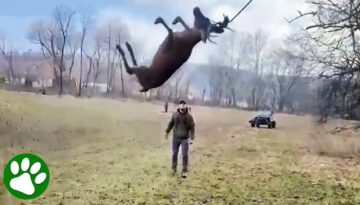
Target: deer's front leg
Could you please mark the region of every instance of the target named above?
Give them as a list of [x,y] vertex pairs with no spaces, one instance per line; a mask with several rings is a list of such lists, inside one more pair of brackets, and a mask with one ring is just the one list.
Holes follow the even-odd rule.
[[171,37],[173,33],[172,29],[166,24],[166,22],[162,19],[164,18],[158,17],[155,21],[154,23],[157,24],[161,24],[165,27],[168,32]]
[[180,16],[177,16],[172,23],[174,25],[180,22],[187,31],[189,29],[189,27]]

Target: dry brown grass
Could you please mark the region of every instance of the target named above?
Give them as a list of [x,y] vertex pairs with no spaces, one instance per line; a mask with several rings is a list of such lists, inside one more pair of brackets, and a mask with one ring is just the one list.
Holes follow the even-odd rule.
[[305,139],[305,144],[313,151],[321,155],[324,155],[332,157],[349,158],[355,158],[360,159],[360,134],[356,128],[352,124],[355,122],[348,122],[337,120],[338,121],[333,121],[328,124],[317,125],[312,128],[312,132],[310,132],[309,137]]
[[[309,140],[313,125],[310,117],[275,114],[279,126],[275,130],[251,128],[247,121],[256,113],[227,109],[194,106],[192,110],[196,123],[196,141],[190,148],[190,169],[189,178],[185,180],[170,175],[169,167],[171,158],[170,142],[164,140],[164,130],[172,113],[162,113],[162,104],[155,104],[105,99],[78,99],[66,96],[62,98],[24,93],[12,93],[0,91],[0,156],[0,164],[4,164],[14,154],[30,151],[43,157],[49,164],[52,175],[49,188],[43,196],[25,204],[53,204],[58,205],[111,204],[154,204],[158,205],[178,204],[182,205],[197,204],[219,205],[236,204],[360,204],[360,182],[360,165],[351,159],[332,158],[303,151],[312,146],[316,149],[315,142]],[[0,183],[0,205],[18,205],[22,203],[9,195]],[[341,124],[336,123],[327,127],[328,131]],[[337,185],[339,179],[345,181],[342,188]]]

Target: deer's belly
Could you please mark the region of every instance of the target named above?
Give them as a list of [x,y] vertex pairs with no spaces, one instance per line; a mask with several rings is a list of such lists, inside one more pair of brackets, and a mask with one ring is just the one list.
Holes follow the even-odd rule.
[[187,43],[179,41],[181,39],[177,39],[171,44],[166,41],[162,44],[153,59],[152,65],[150,66],[153,70],[153,75],[158,77],[154,78],[156,82],[155,85],[159,86],[166,82],[189,58],[191,56],[192,50],[194,46],[192,45],[188,45]]

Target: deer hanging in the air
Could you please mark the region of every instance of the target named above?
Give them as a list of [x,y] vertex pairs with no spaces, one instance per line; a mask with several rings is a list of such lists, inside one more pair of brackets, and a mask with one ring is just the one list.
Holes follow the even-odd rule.
[[153,88],[159,87],[169,79],[189,58],[194,47],[202,40],[205,44],[208,39],[210,42],[211,33],[223,33],[229,22],[229,18],[225,17],[223,22],[213,23],[206,17],[202,13],[198,7],[195,7],[193,11],[194,17],[194,27],[190,28],[178,15],[171,24],[181,23],[186,30],[179,32],[174,32],[165,22],[160,16],[155,20],[155,24],[162,24],[166,29],[168,33],[167,37],[160,46],[154,57],[150,67],[142,66],[138,66],[131,45],[127,42],[125,42],[131,56],[132,62],[134,66],[130,67],[126,58],[123,50],[120,45],[116,46],[123,60],[126,71],[130,75],[135,74],[142,88],[139,92],[145,92]]

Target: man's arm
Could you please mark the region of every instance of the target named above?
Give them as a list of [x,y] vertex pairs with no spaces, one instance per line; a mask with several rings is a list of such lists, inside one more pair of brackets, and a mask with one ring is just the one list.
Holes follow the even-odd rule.
[[169,123],[168,124],[166,131],[166,134],[169,134],[174,125],[174,122],[175,114],[173,114]]
[[190,139],[193,140],[194,140],[195,134],[195,123],[193,118],[192,115],[189,114],[189,125],[190,131],[189,129],[190,133]]

